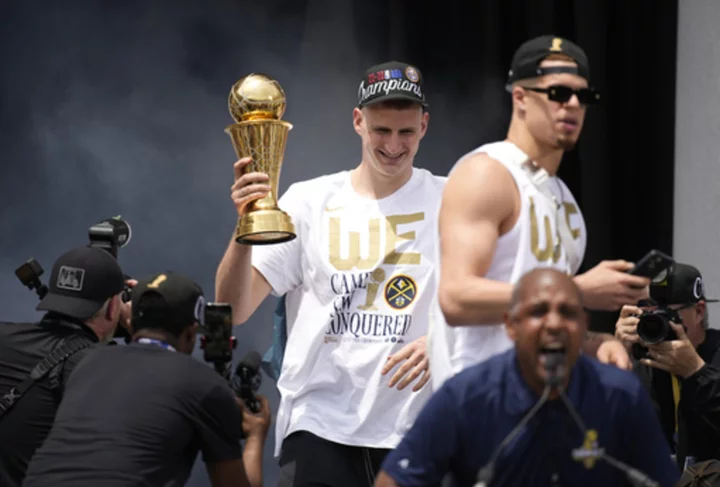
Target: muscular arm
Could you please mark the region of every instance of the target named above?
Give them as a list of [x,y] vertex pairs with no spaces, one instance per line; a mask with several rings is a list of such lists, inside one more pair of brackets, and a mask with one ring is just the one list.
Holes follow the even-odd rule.
[[251,265],[251,258],[252,246],[235,243],[233,232],[233,237],[217,269],[215,290],[216,294],[215,300],[219,302],[230,303],[233,309],[233,324],[242,324],[249,318],[271,291],[271,286],[263,276]]
[[491,280],[484,277],[488,270],[502,229],[515,215],[519,194],[511,174],[502,165],[485,154],[478,154],[467,159],[458,165],[449,178],[444,190],[439,218],[441,269],[439,284],[439,302],[448,324],[452,326],[471,324],[493,324],[501,322],[510,302],[512,287],[510,283]]

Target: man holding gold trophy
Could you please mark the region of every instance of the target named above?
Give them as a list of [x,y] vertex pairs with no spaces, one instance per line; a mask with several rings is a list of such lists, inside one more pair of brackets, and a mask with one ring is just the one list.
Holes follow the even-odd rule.
[[434,268],[436,216],[446,179],[412,166],[429,121],[422,77],[417,68],[400,62],[388,62],[368,69],[358,89],[358,105],[353,110],[353,125],[362,142],[362,159],[357,167],[294,184],[276,201],[280,170],[290,123],[281,120],[285,107],[285,94],[278,83],[265,75],[252,74],[235,83],[230,94],[230,110],[237,123],[227,127],[237,153],[232,198],[239,215],[237,227],[216,274],[216,299],[233,305],[234,324],[244,323],[268,295],[285,296],[288,337],[277,387],[282,395],[276,422],[276,456],[280,456],[281,485],[371,486],[387,452],[396,446],[430,395],[428,362],[424,352],[430,305],[436,290]]

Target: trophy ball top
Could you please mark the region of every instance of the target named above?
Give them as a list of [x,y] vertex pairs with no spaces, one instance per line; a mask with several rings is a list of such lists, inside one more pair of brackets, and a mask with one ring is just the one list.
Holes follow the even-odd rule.
[[260,119],[280,119],[285,112],[286,104],[285,92],[279,83],[274,79],[264,74],[252,73],[238,80],[231,88],[228,101],[228,105],[231,116],[237,122]]

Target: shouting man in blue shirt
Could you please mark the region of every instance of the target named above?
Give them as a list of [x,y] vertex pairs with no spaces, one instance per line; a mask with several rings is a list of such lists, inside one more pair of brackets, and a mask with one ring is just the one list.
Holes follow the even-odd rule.
[[437,486],[448,473],[457,486],[611,486],[632,485],[618,463],[634,470],[635,477],[646,477],[664,487],[673,485],[681,475],[671,459],[671,452],[653,411],[649,397],[634,374],[582,356],[580,350],[587,324],[580,291],[568,276],[556,270],[540,268],[528,272],[517,284],[505,322],[508,334],[516,346],[511,350],[465,370],[447,381],[431,398],[404,439],[385,461],[375,487]]

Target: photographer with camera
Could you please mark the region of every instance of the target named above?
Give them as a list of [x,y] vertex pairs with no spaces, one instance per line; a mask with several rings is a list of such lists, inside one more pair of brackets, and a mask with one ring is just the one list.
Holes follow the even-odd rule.
[[[28,469],[25,487],[51,486],[184,485],[190,474],[198,453],[202,452],[213,487],[262,486],[262,451],[270,420],[268,400],[258,396],[261,411],[254,415],[236,396],[225,380],[211,368],[191,357],[199,325],[204,326],[206,304],[201,288],[189,278],[173,273],[163,273],[140,281],[132,292],[132,342],[126,346],[107,347],[88,356],[75,371],[69,381],[52,430],[42,447],[38,449]],[[245,438],[244,450],[240,443]]]
[[48,311],[39,323],[0,323],[0,485],[8,487],[21,486],[28,465],[35,451],[43,442],[51,429],[56,412],[71,373],[90,349],[99,343],[107,343],[112,339],[119,321],[126,323],[129,318],[129,305],[122,302],[121,296],[125,283],[123,273],[116,260],[107,252],[98,248],[80,247],[66,252],[54,263],[48,288],[36,309]]
[[676,263],[655,278],[650,287],[650,300],[635,306],[623,306],[616,327],[616,336],[631,350],[636,363],[636,370],[649,388],[666,436],[675,449],[678,466],[682,468],[696,462],[712,459],[720,459],[720,330],[709,329],[709,324],[706,303],[715,301],[706,298],[701,274],[696,268],[686,264]]

